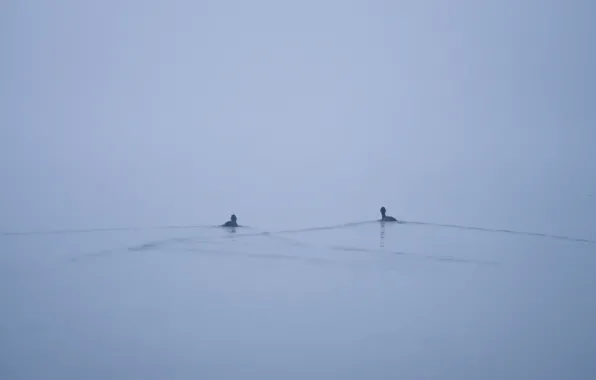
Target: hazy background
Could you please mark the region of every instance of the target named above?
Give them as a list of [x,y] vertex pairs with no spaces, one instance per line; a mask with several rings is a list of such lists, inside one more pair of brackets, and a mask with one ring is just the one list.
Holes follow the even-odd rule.
[[[596,379],[596,254],[596,129],[596,1],[260,1],[0,0],[0,379],[241,379],[554,379]],[[592,239],[588,241],[439,227],[440,222]],[[60,234],[8,235],[4,232],[119,227],[138,227],[128,231]],[[155,225],[211,225],[223,223],[233,211],[248,228],[144,229]],[[431,223],[366,223],[377,218],[383,204],[395,218]]]
[[223,223],[233,211],[241,224],[263,227],[310,226],[377,218],[381,204],[397,218],[526,230],[594,238],[596,193],[596,84],[595,3],[591,1],[483,1],[229,1],[53,0],[3,0],[0,4],[0,179],[0,231],[21,231],[43,229]]

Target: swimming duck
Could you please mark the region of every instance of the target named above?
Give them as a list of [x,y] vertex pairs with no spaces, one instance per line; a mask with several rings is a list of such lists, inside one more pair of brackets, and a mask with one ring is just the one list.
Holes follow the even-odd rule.
[[231,216],[231,220],[223,224],[222,227],[238,227],[237,221],[237,217],[233,214]]
[[381,207],[380,211],[382,216],[381,221],[397,221],[397,219],[391,216],[387,216],[386,213],[386,209],[385,207]]

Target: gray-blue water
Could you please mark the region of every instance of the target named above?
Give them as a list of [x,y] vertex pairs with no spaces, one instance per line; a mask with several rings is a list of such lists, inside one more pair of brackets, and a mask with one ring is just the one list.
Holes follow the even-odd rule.
[[205,227],[10,235],[0,236],[0,378],[4,379],[437,379],[596,379],[596,279],[596,246],[593,242],[423,224],[363,222],[344,225],[283,231],[252,228],[229,229]]

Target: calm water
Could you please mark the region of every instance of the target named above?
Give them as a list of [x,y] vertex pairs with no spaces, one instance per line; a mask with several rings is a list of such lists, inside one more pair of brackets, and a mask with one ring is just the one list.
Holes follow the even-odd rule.
[[141,230],[72,232],[0,237],[0,373],[2,379],[375,379],[596,379],[596,243],[423,224],[385,224],[366,222],[338,226],[283,231],[241,227],[234,231],[210,227]]

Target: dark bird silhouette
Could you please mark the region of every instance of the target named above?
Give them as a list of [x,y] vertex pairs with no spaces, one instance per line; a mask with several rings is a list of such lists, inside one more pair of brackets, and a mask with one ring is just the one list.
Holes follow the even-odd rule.
[[230,221],[228,221],[221,226],[223,227],[238,227],[237,221],[237,217],[233,214],[232,213]]
[[391,216],[387,216],[386,213],[386,209],[385,207],[381,207],[380,211],[382,216],[381,221],[392,221],[397,222],[397,219]]

